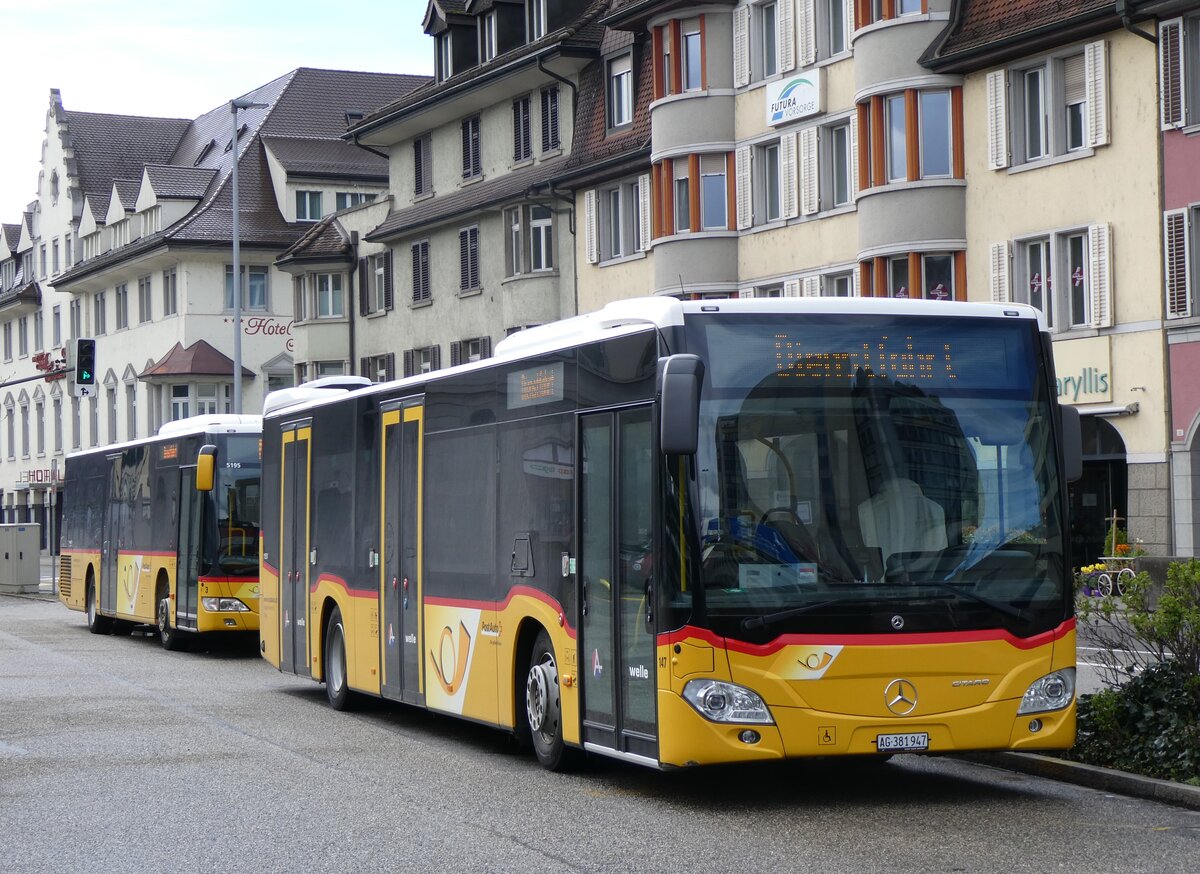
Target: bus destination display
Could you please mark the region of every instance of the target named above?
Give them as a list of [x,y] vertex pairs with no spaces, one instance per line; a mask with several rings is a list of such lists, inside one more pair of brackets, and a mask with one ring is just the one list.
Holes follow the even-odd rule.
[[956,380],[953,345],[948,342],[919,343],[910,335],[881,335],[877,338],[856,343],[855,348],[831,352],[826,341],[812,337],[795,337],[783,331],[774,335],[775,371],[780,378],[812,378],[825,379],[856,376],[860,371],[867,377],[912,380]]
[[562,361],[551,364],[515,371],[507,375],[507,389],[508,409],[515,409],[563,401],[564,369]]

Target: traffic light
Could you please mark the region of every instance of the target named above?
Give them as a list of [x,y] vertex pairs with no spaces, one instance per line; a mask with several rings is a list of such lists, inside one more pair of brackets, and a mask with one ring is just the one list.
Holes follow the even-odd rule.
[[96,382],[95,357],[96,345],[94,339],[86,338],[77,338],[75,342],[74,371],[75,393],[79,396],[90,396],[94,394]]

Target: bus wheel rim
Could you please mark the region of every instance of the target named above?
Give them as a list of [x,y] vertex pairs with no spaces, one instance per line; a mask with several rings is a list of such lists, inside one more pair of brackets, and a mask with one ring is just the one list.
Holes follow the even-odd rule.
[[531,667],[527,678],[526,691],[526,699],[527,713],[531,729],[540,733],[544,730],[548,722],[547,718],[549,707],[549,680],[548,673],[553,667],[553,662],[548,659]]
[[329,679],[335,691],[340,691],[344,683],[344,651],[343,640],[340,625],[334,631],[330,654]]

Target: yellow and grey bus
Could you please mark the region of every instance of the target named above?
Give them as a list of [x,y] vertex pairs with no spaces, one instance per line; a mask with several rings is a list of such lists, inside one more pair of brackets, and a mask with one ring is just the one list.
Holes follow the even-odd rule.
[[264,408],[261,649],[278,669],[323,682],[336,709],[364,693],[496,726],[529,743],[545,767],[562,768],[582,750],[655,767],[800,757],[1070,747],[1075,729],[1073,588],[1065,518],[1067,483],[1080,469],[1079,416],[1057,405],[1048,335],[1039,312],[1019,305],[832,299],[679,300],[658,298],[617,302],[596,313],[521,332],[499,343],[491,359],[377,385],[336,377],[270,395]]
[[258,632],[258,573],[261,442],[261,417],[238,415],[207,415],[166,423],[155,436],[68,455],[65,468],[59,580],[59,599],[71,609],[86,611],[88,628],[94,633],[128,633],[138,625],[156,626],[165,649],[183,649],[199,635],[211,632]]

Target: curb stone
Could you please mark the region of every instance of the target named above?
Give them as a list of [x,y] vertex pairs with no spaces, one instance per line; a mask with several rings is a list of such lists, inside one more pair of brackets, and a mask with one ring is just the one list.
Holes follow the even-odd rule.
[[1084,786],[1123,795],[1146,799],[1200,811],[1200,787],[1178,782],[1152,778],[1044,755],[1027,753],[999,752],[960,755],[961,759]]

